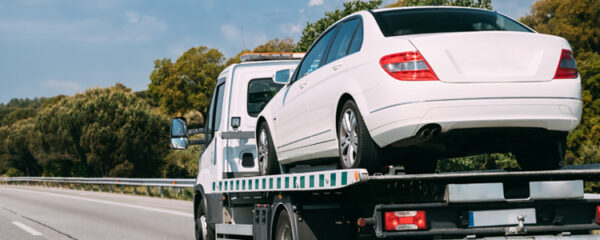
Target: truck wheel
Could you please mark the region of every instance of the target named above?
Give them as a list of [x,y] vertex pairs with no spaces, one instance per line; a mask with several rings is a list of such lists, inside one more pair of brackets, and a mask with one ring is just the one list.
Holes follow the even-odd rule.
[[352,168],[364,168],[371,172],[378,172],[381,167],[381,156],[380,150],[371,137],[355,102],[349,99],[343,106],[340,114],[338,118],[337,130],[338,134],[338,142],[341,168],[345,169]]
[[286,210],[282,210],[279,215],[277,222],[275,236],[274,240],[292,240],[293,238],[291,225],[290,221],[289,216]]
[[258,164],[260,175],[270,175],[279,173],[279,166],[277,157],[275,151],[274,146],[267,123],[263,122],[260,127],[258,133],[257,145],[258,155]]
[[195,233],[196,240],[214,240],[215,238],[214,225],[207,222],[206,214],[206,210],[202,201],[198,207],[198,210],[195,221],[195,229],[196,235]]
[[529,145],[528,148],[519,150],[514,152],[516,158],[519,165],[522,170],[530,171],[537,170],[553,170],[561,168],[564,163],[564,157],[566,149],[566,137],[562,137],[559,139],[545,140]]

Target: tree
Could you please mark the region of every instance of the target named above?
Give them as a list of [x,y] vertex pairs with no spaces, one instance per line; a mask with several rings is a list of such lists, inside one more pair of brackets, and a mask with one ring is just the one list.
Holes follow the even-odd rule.
[[358,1],[354,0],[343,3],[344,8],[329,12],[325,12],[325,17],[322,18],[313,23],[307,23],[306,27],[303,30],[302,35],[296,46],[295,51],[298,52],[306,52],[313,42],[330,26],[334,23],[346,16],[358,11],[370,9],[374,9],[381,5],[382,1],[380,0],[371,0],[368,2]]
[[151,110],[146,102],[138,98],[126,88],[118,85],[114,87],[102,89],[90,89],[72,97],[68,97],[58,103],[43,109],[33,121],[32,131],[22,133],[31,139],[29,143],[30,151],[39,164],[43,167],[43,175],[50,176],[98,176],[133,177],[155,177],[160,175],[160,168],[168,151],[168,138],[164,137],[168,130],[168,122],[167,118]]
[[[24,173],[28,176],[35,176],[41,174],[41,169],[34,157],[30,149],[31,141],[30,134],[34,128],[34,122],[31,118],[15,122],[13,125],[3,127],[0,131],[4,140],[0,140],[0,161],[2,161],[5,169],[14,169]],[[0,172],[2,170],[0,166]]]
[[291,38],[286,38],[282,40],[277,38],[270,40],[264,44],[258,46],[252,51],[245,49],[239,52],[236,56],[231,58],[226,61],[225,67],[235,63],[241,63],[240,58],[242,54],[250,52],[262,53],[277,52],[293,52],[296,46],[296,45]]
[[479,8],[492,9],[491,0],[397,0],[396,2],[389,4],[385,6],[386,8],[395,7],[420,6],[459,6]]
[[230,58],[226,61],[225,66],[230,66],[228,65],[239,63],[241,62],[240,58],[242,54],[252,52],[251,50],[247,49],[243,49],[234,57]]
[[198,110],[205,116],[210,103],[211,95],[216,83],[217,77],[224,67],[222,64],[224,59],[223,54],[216,49],[212,49],[202,46],[198,46],[188,50],[173,63],[167,58],[155,60],[155,66],[150,76],[151,82],[148,87],[152,101],[164,113],[168,115],[176,115],[180,116],[191,109]]
[[539,32],[563,37],[569,41],[576,59],[580,76],[582,80],[582,88],[583,112],[581,122],[578,126],[568,137],[568,146],[565,160],[567,164],[575,164],[596,163],[600,162],[599,148],[600,134],[600,16],[600,0],[538,0],[532,5],[530,14],[519,20]]
[[531,13],[519,20],[541,33],[556,35],[563,37],[569,41],[576,54],[589,51],[599,53],[600,49],[600,0],[537,0],[531,7]]
[[271,40],[270,40],[264,44],[258,46],[252,51],[255,52],[262,52],[260,53],[267,52],[292,52],[296,46],[296,45],[291,38],[286,38],[282,40],[276,38]]

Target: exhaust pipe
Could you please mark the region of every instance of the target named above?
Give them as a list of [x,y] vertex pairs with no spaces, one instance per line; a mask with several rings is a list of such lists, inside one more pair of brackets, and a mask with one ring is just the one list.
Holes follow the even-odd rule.
[[415,136],[419,138],[425,139],[429,139],[436,136],[441,133],[441,126],[438,124],[427,124],[420,129]]

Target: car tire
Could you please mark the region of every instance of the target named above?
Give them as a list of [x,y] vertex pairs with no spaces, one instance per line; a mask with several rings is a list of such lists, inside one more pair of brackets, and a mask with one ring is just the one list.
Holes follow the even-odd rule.
[[276,229],[275,233],[274,240],[293,240],[293,232],[291,226],[290,218],[289,215],[286,210],[282,210],[279,214],[277,221]]
[[204,205],[202,201],[198,207],[198,208],[195,221],[195,239],[198,240],[214,240],[215,238],[215,228],[214,224],[209,224],[207,221],[206,214],[206,210]]
[[525,149],[521,149],[517,151],[513,152],[521,169],[526,171],[545,170],[553,170],[561,168],[564,164],[564,157],[566,149],[566,137],[562,137],[558,139],[552,139],[539,141],[530,145]]
[[279,174],[279,165],[269,128],[266,122],[262,122],[259,129],[257,133],[257,146],[259,174],[264,176],[266,175]]
[[338,145],[340,161],[339,164],[342,169],[355,168],[362,168],[367,169],[370,173],[379,172],[381,168],[382,157],[381,150],[372,139],[355,102],[351,100],[347,100],[344,104],[338,117],[337,125]]

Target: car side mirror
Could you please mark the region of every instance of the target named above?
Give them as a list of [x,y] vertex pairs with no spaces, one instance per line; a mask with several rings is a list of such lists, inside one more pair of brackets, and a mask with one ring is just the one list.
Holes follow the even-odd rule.
[[190,144],[190,142],[187,127],[186,119],[181,117],[177,117],[177,118],[172,119],[170,133],[171,142],[170,146],[172,149],[181,150],[187,149]]
[[272,78],[274,83],[279,84],[285,85],[290,83],[290,81],[292,70],[290,69],[284,69],[276,72]]

